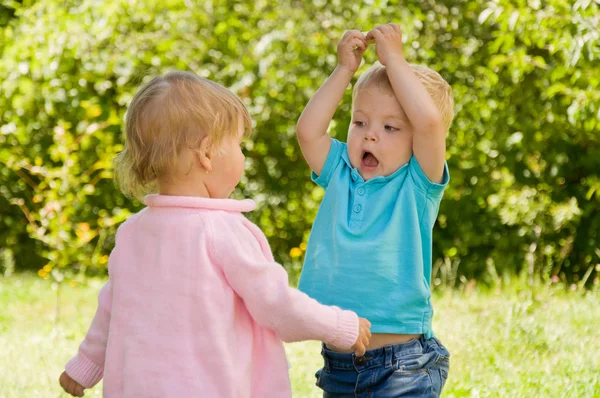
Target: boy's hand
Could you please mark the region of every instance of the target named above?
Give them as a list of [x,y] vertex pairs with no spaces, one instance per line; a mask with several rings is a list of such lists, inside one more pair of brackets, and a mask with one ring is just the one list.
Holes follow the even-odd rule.
[[402,34],[399,25],[392,23],[383,25],[379,25],[367,33],[366,40],[375,40],[378,58],[382,65],[386,65],[391,60],[397,58],[403,59]]
[[371,334],[370,330],[371,324],[368,320],[363,318],[359,318],[359,334],[356,342],[352,347],[357,357],[362,357],[366,353],[366,349],[370,342]]
[[353,73],[357,70],[360,65],[363,55],[367,47],[367,41],[364,35],[358,30],[351,30],[345,32],[337,47],[338,55],[338,65],[347,69]]
[[84,397],[84,388],[77,382],[73,379],[65,372],[63,372],[60,377],[59,380],[61,387],[68,393],[73,396],[78,397]]

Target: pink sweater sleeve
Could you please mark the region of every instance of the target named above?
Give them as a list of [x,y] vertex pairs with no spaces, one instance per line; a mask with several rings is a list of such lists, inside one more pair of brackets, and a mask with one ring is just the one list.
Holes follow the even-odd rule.
[[98,299],[98,307],[95,316],[84,340],[80,345],[78,354],[67,363],[66,368],[67,374],[85,388],[91,388],[102,379],[103,373],[110,317],[112,297],[111,284],[110,279],[100,291]]
[[213,238],[212,257],[222,269],[227,280],[233,289],[243,300],[252,317],[263,327],[273,330],[283,341],[319,340],[343,349],[349,349],[354,345],[358,336],[358,317],[354,312],[342,310],[336,307],[323,305],[296,289],[289,287],[287,273],[281,265],[273,261],[266,238],[255,225],[244,225],[241,215],[238,219],[229,218],[219,222],[218,229],[215,224],[210,226],[210,234]]

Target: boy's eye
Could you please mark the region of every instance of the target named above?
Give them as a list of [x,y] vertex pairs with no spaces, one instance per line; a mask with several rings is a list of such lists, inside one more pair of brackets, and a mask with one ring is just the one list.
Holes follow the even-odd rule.
[[354,121],[354,124],[360,127],[364,126],[365,124],[364,122],[360,121]]
[[385,130],[388,131],[394,131],[398,130],[398,129],[394,127],[389,125],[385,125]]

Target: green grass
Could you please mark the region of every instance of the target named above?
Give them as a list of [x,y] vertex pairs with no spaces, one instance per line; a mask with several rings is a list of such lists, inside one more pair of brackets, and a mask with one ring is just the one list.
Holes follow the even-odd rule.
[[[443,397],[600,397],[600,291],[569,291],[556,287],[537,286],[530,290],[517,281],[516,286],[485,292],[475,288],[467,292],[448,291],[434,295],[435,315],[433,328],[452,354],[450,376]],[[63,285],[60,290],[59,321],[55,322],[56,294],[49,283],[34,276],[21,275],[0,279],[0,397],[62,397],[57,379],[68,359],[75,353],[95,311],[96,296],[102,284],[101,280],[90,280],[84,285]],[[292,366],[290,371],[295,397],[320,396],[314,385],[314,373],[320,365],[319,344],[314,342],[287,344],[288,355]],[[87,391],[86,396],[101,397],[101,385]]]

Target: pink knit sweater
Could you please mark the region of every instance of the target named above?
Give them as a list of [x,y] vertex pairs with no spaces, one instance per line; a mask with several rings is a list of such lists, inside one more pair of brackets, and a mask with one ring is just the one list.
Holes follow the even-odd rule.
[[251,200],[213,199],[151,195],[146,198],[146,208],[133,216],[118,228],[115,247],[109,259],[109,280],[99,293],[98,308],[90,328],[76,355],[66,366],[67,373],[87,389],[104,378],[104,397],[290,397],[291,391],[283,341],[320,340],[342,348],[350,348],[358,336],[358,319],[355,313],[321,305],[296,289],[289,288],[286,271],[275,262],[265,237],[259,228],[246,219],[241,213],[255,208]]

